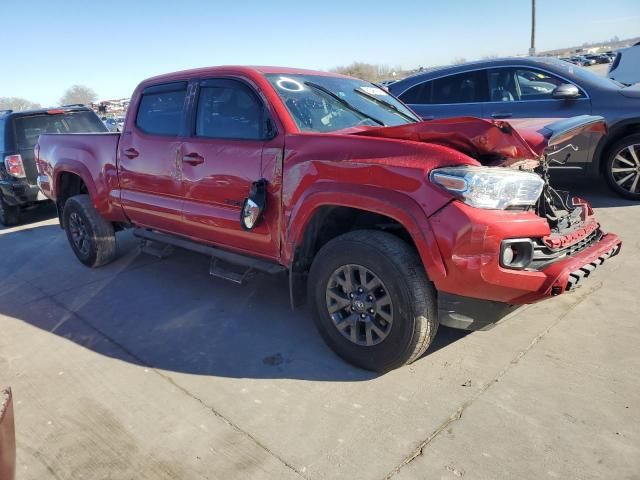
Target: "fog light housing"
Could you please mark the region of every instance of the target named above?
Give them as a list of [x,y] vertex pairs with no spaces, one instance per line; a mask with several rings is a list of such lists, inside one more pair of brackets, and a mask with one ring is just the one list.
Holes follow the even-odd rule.
[[520,270],[527,268],[532,261],[534,249],[533,242],[529,239],[508,239],[502,241],[500,252],[500,265],[505,268]]

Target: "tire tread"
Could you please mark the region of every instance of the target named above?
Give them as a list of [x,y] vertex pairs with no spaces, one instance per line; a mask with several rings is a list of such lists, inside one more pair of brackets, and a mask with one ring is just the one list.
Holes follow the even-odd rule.
[[92,240],[95,244],[95,257],[84,261],[80,259],[85,265],[95,268],[102,266],[109,263],[115,258],[116,252],[116,239],[113,225],[102,218],[96,210],[89,195],[83,194],[74,196],[68,199],[65,204],[63,217],[66,225],[68,209],[74,208],[78,208],[86,221],[89,223],[92,233]]

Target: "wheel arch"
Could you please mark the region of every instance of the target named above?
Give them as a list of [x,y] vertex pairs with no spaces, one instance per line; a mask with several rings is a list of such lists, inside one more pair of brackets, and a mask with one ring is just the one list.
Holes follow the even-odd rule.
[[429,278],[433,281],[447,274],[434,236],[427,218],[421,207],[411,198],[400,193],[371,186],[337,185],[331,190],[324,189],[310,192],[298,201],[288,217],[290,221],[286,228],[283,253],[283,258],[291,271],[307,269],[318,250],[332,238],[352,230],[369,229],[387,230],[406,241],[418,252]]
[[599,141],[595,149],[591,168],[589,172],[591,176],[596,177],[602,174],[606,164],[604,157],[611,146],[621,139],[627,136],[640,133],[640,117],[625,120],[618,122],[609,128],[608,134],[602,137]]

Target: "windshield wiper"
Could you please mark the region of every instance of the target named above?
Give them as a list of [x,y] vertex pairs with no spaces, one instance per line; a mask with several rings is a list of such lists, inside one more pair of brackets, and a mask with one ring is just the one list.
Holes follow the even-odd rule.
[[357,87],[354,92],[371,100],[380,105],[389,109],[398,114],[404,118],[414,123],[419,121],[414,117],[401,111],[397,106],[391,103],[384,100],[380,99],[375,96],[364,91],[360,90]]
[[357,113],[357,114],[369,119],[374,122],[382,126],[385,126],[384,122],[363,112],[356,107],[352,105],[347,101],[336,94],[330,90],[320,85],[313,82],[305,81],[304,84],[312,88],[320,91],[333,98],[353,112]]

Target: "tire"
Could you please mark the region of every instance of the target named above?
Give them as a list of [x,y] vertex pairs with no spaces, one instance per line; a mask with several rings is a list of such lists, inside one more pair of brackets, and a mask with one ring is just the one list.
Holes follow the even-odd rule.
[[113,225],[102,218],[95,209],[91,200],[88,195],[78,195],[68,199],[64,205],[63,214],[63,224],[71,247],[77,257],[84,265],[94,268],[107,264],[115,258],[116,250],[116,239]]
[[[611,189],[619,195],[632,200],[640,201],[640,134],[634,134],[623,138],[615,143],[607,150],[606,159],[604,166],[604,174]],[[619,170],[614,172],[614,168]]]
[[[364,369],[380,372],[385,372],[413,362],[425,352],[435,335],[438,325],[435,288],[427,278],[422,264],[415,250],[402,240],[388,233],[371,230],[361,230],[347,233],[335,238],[322,247],[315,257],[310,271],[307,295],[316,327],[330,348],[346,361]],[[358,285],[363,286],[363,293],[356,290]],[[347,283],[347,275],[352,279],[351,284]]]
[[9,227],[18,224],[20,220],[20,206],[11,206],[7,204],[3,196],[0,193],[0,224]]

